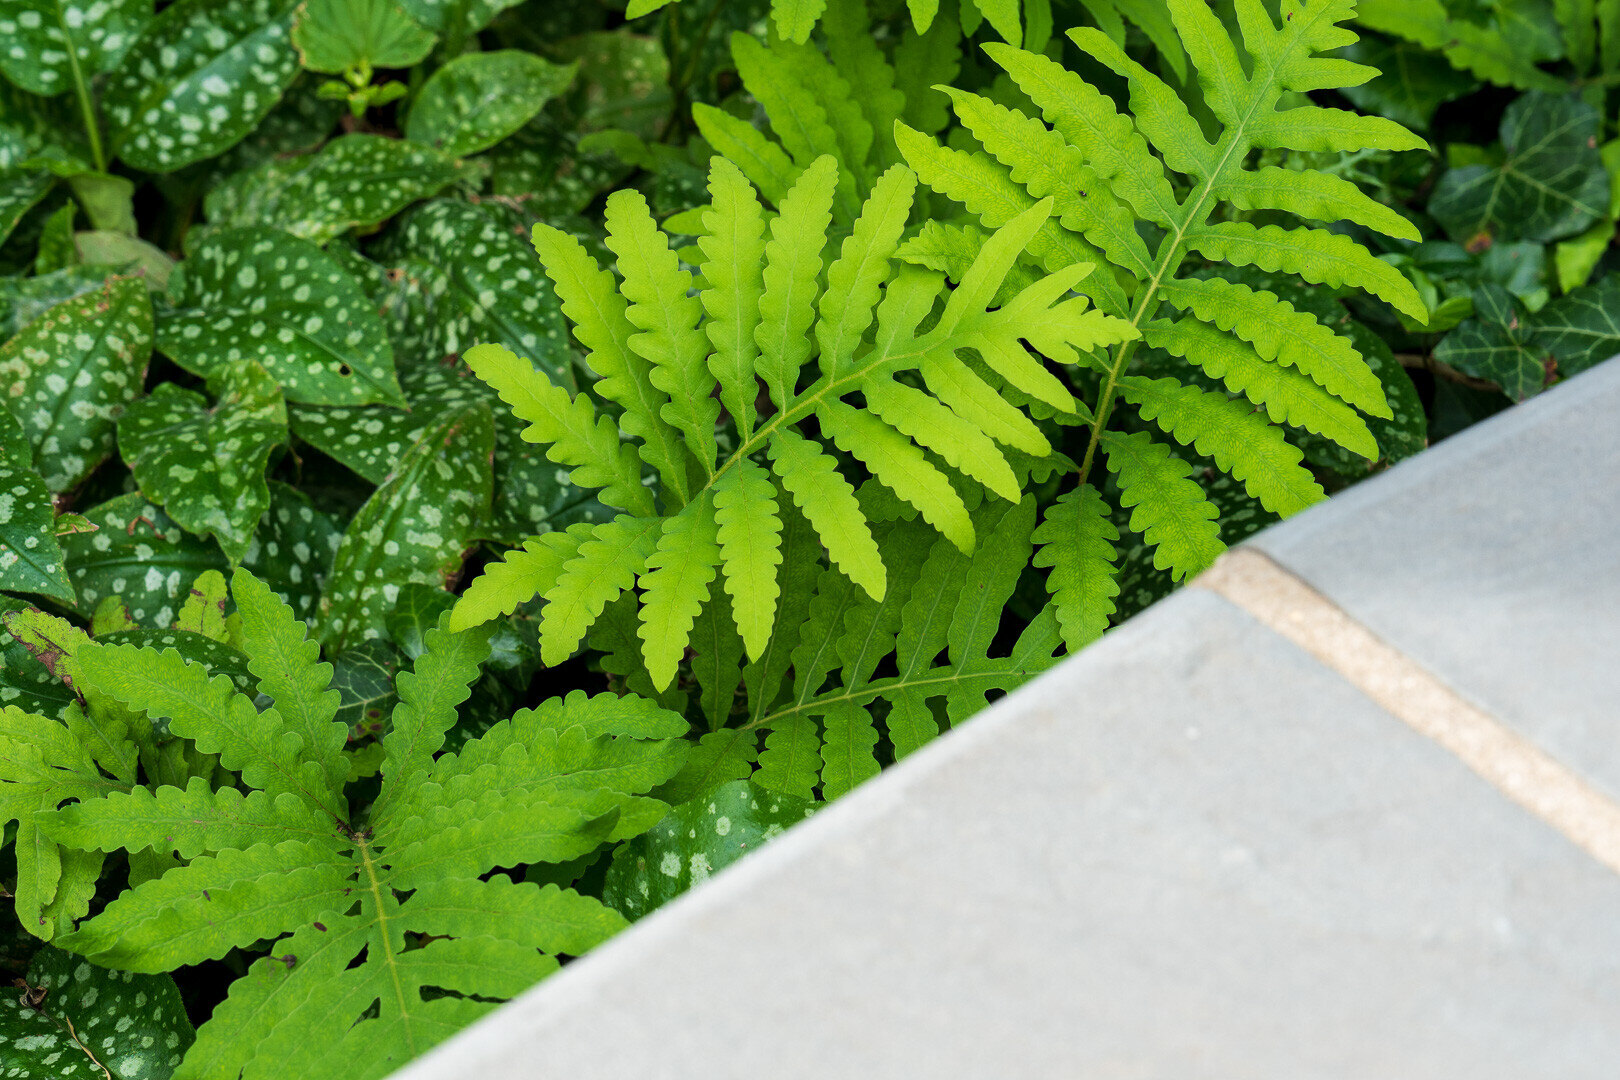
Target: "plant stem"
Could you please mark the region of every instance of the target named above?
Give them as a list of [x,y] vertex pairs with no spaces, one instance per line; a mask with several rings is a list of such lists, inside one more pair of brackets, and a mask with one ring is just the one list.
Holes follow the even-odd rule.
[[[99,173],[106,173],[107,163],[101,141],[97,116],[92,98],[69,33],[65,21],[61,24],[67,54],[74,81],[76,94],[80,106],[82,119],[88,140],[94,168]],[[59,4],[59,21],[65,18],[61,13]]]

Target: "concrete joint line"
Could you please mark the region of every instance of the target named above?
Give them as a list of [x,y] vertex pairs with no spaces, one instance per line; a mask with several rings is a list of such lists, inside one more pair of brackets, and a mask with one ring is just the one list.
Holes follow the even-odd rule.
[[1221,595],[1340,675],[1376,704],[1445,749],[1513,801],[1546,822],[1610,870],[1620,874],[1620,807],[1541,749],[1467,701],[1411,659],[1390,646],[1296,576],[1253,548],[1240,548],[1224,555],[1193,583]]

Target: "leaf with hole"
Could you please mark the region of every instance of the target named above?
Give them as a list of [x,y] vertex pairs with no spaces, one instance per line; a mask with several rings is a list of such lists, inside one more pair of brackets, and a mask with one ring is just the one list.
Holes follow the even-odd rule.
[[337,260],[310,242],[273,229],[252,227],[212,231],[191,253],[172,307],[160,311],[156,328],[158,349],[187,369],[208,379],[247,360],[261,364],[292,402],[334,405],[404,402],[394,370],[394,354],[383,325],[362,288]]

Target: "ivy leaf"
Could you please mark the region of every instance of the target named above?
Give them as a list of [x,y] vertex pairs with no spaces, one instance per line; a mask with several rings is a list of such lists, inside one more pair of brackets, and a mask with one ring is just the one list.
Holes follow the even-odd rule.
[[351,133],[333,140],[314,154],[287,160],[272,160],[217,187],[207,195],[204,206],[211,222],[224,226],[270,225],[321,245],[353,228],[370,228],[390,218],[414,202],[434,195],[464,176],[464,169],[453,159],[426,146],[367,133]]
[[49,490],[30,464],[31,450],[20,426],[10,414],[0,410],[0,591],[37,593],[72,603],[75,597],[64,568],[64,559],[56,536],[54,504]]
[[218,400],[211,408],[204,395],[167,383],[130,407],[119,424],[119,447],[144,495],[165,508],[176,521],[194,534],[212,534],[233,565],[240,562],[250,543],[254,529],[271,503],[264,472],[271,448],[286,441],[286,408],[279,389],[261,366],[250,362],[226,370],[213,386]]
[[306,70],[338,75],[352,69],[407,68],[425,59],[435,43],[435,35],[418,24],[394,0],[308,0],[298,8],[291,39]]
[[1488,283],[1473,290],[1474,317],[1465,321],[1447,335],[1434,350],[1434,358],[1464,373],[1497,384],[1512,400],[1521,401],[1541,391],[1547,382],[1548,372],[1542,358],[1544,353],[1536,346],[1534,328],[1522,314],[1512,295],[1502,286]]
[[1575,234],[1603,217],[1609,206],[1610,185],[1597,143],[1601,130],[1601,115],[1594,107],[1571,96],[1534,91],[1516,98],[1505,110],[1499,131],[1506,157],[1499,167],[1476,163],[1448,171],[1436,187],[1427,209],[1455,240],[1473,245],[1515,238],[1549,241]]
[[817,803],[766,790],[746,780],[732,780],[672,809],[669,815],[643,835],[618,846],[605,877],[602,896],[605,902],[632,920],[639,919],[814,813]]
[[1576,374],[1620,352],[1620,283],[1611,275],[1594,284],[1582,286],[1546,305],[1534,316],[1535,328],[1533,340],[1538,349],[1548,351],[1557,363],[1558,373],[1564,376]]
[[300,69],[289,39],[294,4],[284,0],[180,0],[159,14],[124,55],[100,95],[108,120],[113,151],[129,166],[163,174],[223,152],[245,137],[275,105]]
[[0,0],[0,35],[8,47],[0,50],[0,68],[15,84],[32,93],[53,97],[74,88],[75,70],[86,80],[111,68],[152,16],[152,0]]
[[113,277],[97,292],[80,295],[52,307],[0,348],[0,398],[21,424],[33,447],[34,462],[51,491],[62,492],[75,486],[113,452],[115,419],[125,404],[139,395],[152,346],[152,312],[147,287],[140,279]]
[[339,691],[341,703],[334,719],[349,728],[353,739],[382,732],[384,717],[390,714],[397,697],[394,680],[399,667],[399,655],[386,641],[374,640],[354,644],[333,659],[332,686]]
[[373,294],[402,363],[436,363],[477,343],[498,343],[539,365],[559,386],[574,387],[566,326],[552,284],[542,270],[524,233],[515,230],[490,210],[458,200],[440,198],[412,210],[383,238],[374,255],[387,270],[382,279],[390,284]]
[[557,65],[529,52],[511,49],[461,55],[436,71],[422,87],[406,119],[405,137],[432,146],[451,156],[471,155],[494,145],[521,128],[573,80],[578,65]]
[[352,520],[341,541],[320,607],[321,639],[335,652],[341,652],[345,645],[384,636],[386,616],[397,600],[400,587],[409,581],[445,585],[460,573],[463,555],[490,509],[492,482],[493,425],[488,407],[480,403],[457,408],[426,430]]
[[337,260],[310,242],[273,229],[250,227],[212,231],[190,254],[171,310],[161,312],[157,321],[157,347],[186,369],[208,378],[245,360],[261,363],[292,401],[341,405],[381,402],[405,404],[394,370],[394,355],[384,327],[365,292]]
[[341,530],[332,515],[316,509],[307,495],[288,485],[272,479],[269,484],[271,502],[255,533],[242,561],[244,567],[271,588],[282,601],[292,607],[295,617],[306,622],[313,617],[341,535]]
[[101,968],[63,950],[45,945],[34,955],[21,988],[0,993],[0,1041],[8,1076],[140,1080],[167,1080],[196,1037],[173,978],[166,974],[138,974]]

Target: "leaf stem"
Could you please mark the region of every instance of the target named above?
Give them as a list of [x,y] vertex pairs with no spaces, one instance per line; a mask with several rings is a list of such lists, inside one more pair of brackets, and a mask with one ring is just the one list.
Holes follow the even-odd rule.
[[58,13],[69,63],[74,81],[76,96],[80,107],[82,121],[88,140],[95,172],[106,174],[107,162],[100,136],[98,120],[91,94],[74,47],[72,37],[66,24],[63,5],[58,4]]

